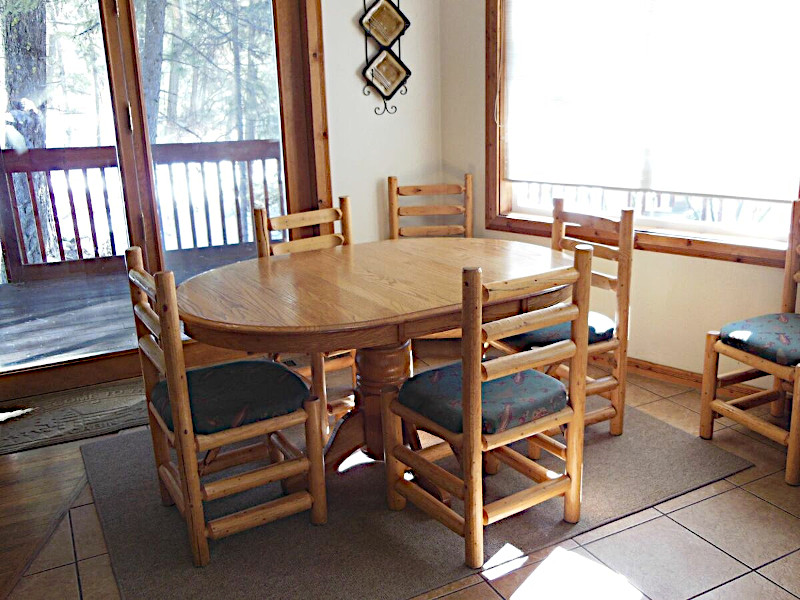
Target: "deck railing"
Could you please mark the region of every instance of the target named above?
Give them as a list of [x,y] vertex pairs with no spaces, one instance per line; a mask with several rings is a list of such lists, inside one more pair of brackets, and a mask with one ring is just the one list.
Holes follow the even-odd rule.
[[[127,223],[115,147],[32,149],[22,155],[3,149],[0,165],[4,177],[3,186],[7,191],[7,202],[0,195],[0,233],[8,273],[30,266],[109,258],[121,255],[129,243]],[[157,204],[165,251],[235,245],[253,241],[252,212],[254,206],[266,206],[271,214],[285,214],[282,174],[280,166],[281,144],[276,140],[154,145],[152,151],[155,168]]]

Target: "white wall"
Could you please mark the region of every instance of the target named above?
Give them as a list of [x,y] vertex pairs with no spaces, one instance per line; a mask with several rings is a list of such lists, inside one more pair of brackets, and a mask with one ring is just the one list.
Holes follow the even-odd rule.
[[397,114],[378,116],[373,112],[375,107],[382,106],[374,90],[369,97],[363,95],[364,35],[359,23],[363,10],[363,0],[322,0],[325,61],[332,185],[334,197],[349,195],[352,199],[355,242],[374,241],[388,236],[388,218],[386,188],[386,176],[395,175],[412,183],[437,182],[441,177],[441,160],[442,154],[439,19],[439,0],[403,0],[400,6],[412,24],[402,39],[402,59],[412,72],[406,96],[396,95],[392,102],[397,108]]
[[[782,271],[778,269],[649,252],[636,251],[634,259],[631,305],[631,331],[630,356],[661,364],[697,372],[702,372],[704,333],[730,321],[780,310]],[[548,240],[505,234],[484,230],[485,123],[485,0],[440,0],[441,8],[442,138],[443,168],[444,174],[454,174],[468,169],[476,174],[476,234],[491,237],[523,239],[547,245]],[[610,294],[597,292],[593,301],[597,309],[613,315],[613,303]]]

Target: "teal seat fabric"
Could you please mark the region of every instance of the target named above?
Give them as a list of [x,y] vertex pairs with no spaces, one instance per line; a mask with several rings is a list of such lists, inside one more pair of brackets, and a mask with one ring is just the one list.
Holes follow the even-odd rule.
[[727,324],[720,330],[720,340],[725,344],[784,366],[796,366],[800,361],[800,315],[793,313],[781,313],[760,316]]
[[[301,408],[303,403],[309,396],[308,388],[302,379],[285,366],[275,362],[263,360],[250,360],[188,370],[187,379],[194,430],[196,434],[209,434],[287,414]],[[174,429],[166,381],[161,381],[154,388],[151,395],[153,404],[170,430]]]
[[[571,339],[571,321],[560,324],[507,338],[502,341],[517,350],[522,351],[535,347],[545,346],[556,342]],[[592,344],[612,339],[614,334],[615,322],[608,317],[600,313],[590,312],[589,317],[589,343]]]
[[[567,405],[567,394],[565,386],[559,381],[535,370],[529,370],[482,384],[482,431],[486,434],[494,434],[538,419],[561,410]],[[415,411],[454,433],[463,433],[462,410],[462,367],[461,362],[422,373],[411,378],[402,386],[398,398],[400,404]]]

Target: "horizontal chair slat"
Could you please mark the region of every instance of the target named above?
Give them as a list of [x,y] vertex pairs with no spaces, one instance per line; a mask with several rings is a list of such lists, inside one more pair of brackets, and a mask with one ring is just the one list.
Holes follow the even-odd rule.
[[747,410],[776,400],[781,397],[781,390],[764,390],[733,399],[725,402],[727,405],[736,407],[742,410]]
[[140,302],[134,306],[134,312],[136,316],[145,327],[157,338],[161,338],[161,324],[158,316],[152,309],[148,303]]
[[465,190],[464,186],[457,184],[435,184],[431,185],[407,186],[398,186],[398,196],[427,196],[463,194]]
[[616,409],[612,406],[609,406],[586,412],[584,424],[586,426],[612,419],[617,413]]
[[543,433],[539,433],[528,439],[532,442],[549,453],[563,460],[566,460],[567,449],[564,444]]
[[618,286],[618,279],[616,278],[599,272],[593,271],[591,275],[591,285],[595,287],[612,291],[616,291]]
[[309,468],[308,458],[302,457],[296,459],[284,461],[230,477],[203,484],[201,490],[204,502],[217,499],[270,483],[308,472]]
[[481,366],[482,381],[490,381],[528,369],[533,369],[568,359],[576,353],[576,346],[572,340],[564,340],[546,346],[529,350],[483,362]]
[[574,411],[569,405],[560,411],[525,424],[517,426],[502,432],[494,434],[484,434],[482,437],[482,447],[483,451],[492,450],[531,436],[560,426],[572,420],[574,416]]
[[785,446],[788,445],[789,432],[782,428],[759,418],[721,400],[713,400],[711,403],[711,409],[715,412],[723,416],[727,417],[772,440]]
[[558,269],[539,275],[498,282],[487,283],[483,285],[483,303],[498,301],[507,298],[529,295],[554,287],[573,284],[578,278],[578,273],[573,266]]
[[757,378],[768,375],[767,373],[758,369],[743,369],[724,374],[719,376],[717,382],[718,387],[722,388],[734,385]]
[[527,509],[544,501],[564,494],[570,488],[570,479],[566,474],[554,479],[540,483],[532,487],[493,502],[484,506],[483,515],[484,525],[489,525],[499,520]]
[[269,229],[275,231],[297,228],[335,222],[342,217],[341,209],[336,208],[329,208],[325,209],[315,210],[287,215],[274,217],[269,220]]
[[561,239],[560,245],[563,250],[567,250],[574,251],[577,246],[585,244],[591,246],[593,249],[593,255],[597,257],[615,261],[619,261],[619,251],[615,248],[606,245],[593,242],[589,242],[575,238],[569,237],[565,237]]
[[569,224],[573,224],[598,230],[611,232],[615,234],[619,234],[620,225],[619,221],[597,216],[566,211],[563,211],[553,216]]
[[402,405],[396,399],[390,405],[391,411],[398,415],[404,420],[414,424],[427,431],[457,446],[461,445],[462,434],[458,434],[450,431],[424,416]]
[[443,216],[465,214],[465,207],[461,205],[421,205],[419,206],[407,206],[399,207],[398,212],[399,216]]
[[303,423],[307,420],[307,413],[302,408],[294,412],[274,418],[245,425],[217,433],[204,435],[197,435],[197,451],[203,451],[262,436]]
[[459,535],[464,536],[465,525],[463,517],[436,499],[414,483],[401,479],[395,483],[395,490],[409,500],[416,506],[425,512],[430,516],[438,520],[447,527]]
[[482,330],[482,338],[484,343],[497,340],[526,332],[559,324],[576,319],[579,313],[578,307],[571,302],[562,302],[547,308],[516,315],[484,324]]
[[464,482],[456,476],[437,465],[424,459],[415,452],[403,446],[396,446],[392,452],[396,458],[409,467],[431,481],[439,487],[449,492],[460,499],[464,500],[465,492]]
[[403,227],[398,230],[401,237],[441,237],[462,235],[466,232],[464,226],[458,225],[442,225],[440,226],[425,226]]
[[179,511],[183,516],[185,508],[184,499],[178,479],[170,468],[165,464],[161,464],[158,469],[158,474],[160,479],[163,483]]
[[174,434],[167,426],[163,419],[154,406],[151,402],[147,402],[147,406],[150,413],[151,413],[161,429],[167,437],[169,445],[172,447],[175,445]]
[[616,350],[619,346],[619,339],[612,339],[588,345],[590,356],[602,354]]
[[212,539],[218,539],[261,525],[271,522],[290,515],[310,509],[313,503],[311,495],[306,491],[302,491],[247,509],[209,521],[206,527],[206,536]]
[[342,235],[338,234],[328,234],[295,240],[272,245],[272,251],[274,255],[282,255],[291,253],[327,249],[336,247],[344,244],[344,239]]
[[141,336],[138,345],[144,354],[153,365],[162,375],[166,375],[166,365],[163,351],[158,345],[151,335]]
[[542,482],[550,480],[552,472],[530,459],[515,451],[507,446],[502,446],[490,452],[499,460],[523,475],[537,482]]
[[793,367],[779,365],[768,360],[729,346],[720,341],[714,344],[714,349],[721,354],[787,381],[794,381],[794,376],[795,368]]
[[615,388],[619,385],[618,380],[614,377],[609,375],[594,380],[586,385],[586,396],[600,394],[611,390]]
[[138,288],[142,291],[152,300],[156,300],[156,290],[154,278],[148,273],[135,269],[131,269],[128,273],[129,280]]

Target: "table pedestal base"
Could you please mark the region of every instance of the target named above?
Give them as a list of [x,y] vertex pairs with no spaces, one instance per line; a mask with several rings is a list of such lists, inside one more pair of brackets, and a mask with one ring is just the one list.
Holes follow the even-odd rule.
[[410,339],[400,344],[375,348],[369,348],[358,351],[356,357],[358,373],[355,395],[355,408],[345,416],[332,433],[326,452],[326,471],[336,471],[341,463],[354,452],[363,447],[366,455],[375,460],[383,460],[384,456],[380,403],[382,390],[387,387],[399,388],[411,374],[411,362]]

